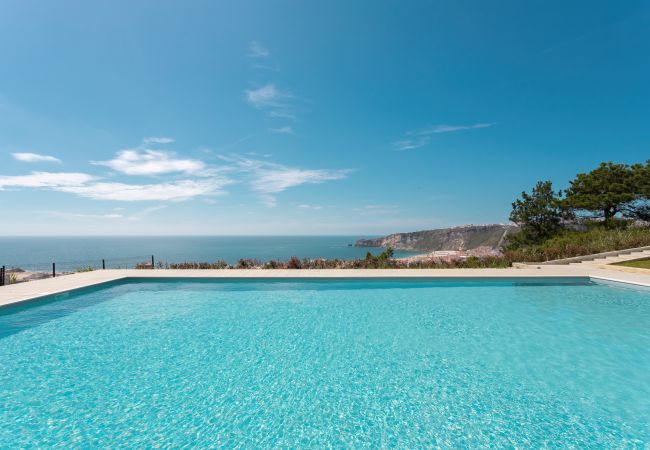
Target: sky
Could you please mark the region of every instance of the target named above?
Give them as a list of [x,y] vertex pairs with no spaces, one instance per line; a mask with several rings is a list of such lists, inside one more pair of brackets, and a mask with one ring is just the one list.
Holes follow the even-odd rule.
[[576,173],[588,171],[602,161],[641,162],[650,159],[650,3],[646,1],[338,1],[118,1],[112,2],[0,0],[0,234],[5,235],[288,235],[340,234],[373,235],[469,224],[507,223],[512,201],[539,180],[549,180],[562,189]]

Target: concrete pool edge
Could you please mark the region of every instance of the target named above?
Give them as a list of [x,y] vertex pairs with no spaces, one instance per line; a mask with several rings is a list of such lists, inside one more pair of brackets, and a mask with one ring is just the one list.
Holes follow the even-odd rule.
[[493,280],[512,278],[589,278],[638,286],[650,287],[650,274],[622,272],[601,267],[542,266],[537,268],[475,269],[272,269],[257,270],[243,269],[217,270],[182,270],[164,269],[142,270],[131,269],[103,270],[79,273],[41,280],[9,285],[0,288],[0,307],[31,301],[76,290],[129,279],[163,278],[194,279],[272,279],[305,278],[342,279],[371,278],[384,279],[457,278]]

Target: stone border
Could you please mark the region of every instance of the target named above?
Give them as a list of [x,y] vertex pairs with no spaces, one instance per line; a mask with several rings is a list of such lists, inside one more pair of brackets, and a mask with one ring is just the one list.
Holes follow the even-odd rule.
[[323,278],[351,279],[366,278],[389,279],[412,279],[427,278],[450,279],[487,279],[538,278],[597,278],[643,286],[650,286],[650,274],[634,272],[612,271],[605,267],[553,266],[546,265],[534,267],[495,269],[297,269],[267,269],[191,270],[155,269],[141,270],[132,269],[122,270],[101,270],[74,274],[0,287],[0,307],[38,299],[79,289],[127,279],[172,278],[254,279]]

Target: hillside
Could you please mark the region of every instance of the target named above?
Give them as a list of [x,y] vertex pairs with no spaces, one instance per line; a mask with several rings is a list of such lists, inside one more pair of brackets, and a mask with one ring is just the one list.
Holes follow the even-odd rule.
[[492,224],[488,225],[468,225],[458,227],[392,234],[384,237],[372,239],[359,239],[354,246],[363,247],[391,247],[397,250],[410,250],[427,252],[445,250],[469,250],[481,247],[497,248],[502,243],[502,239],[506,233],[516,229],[514,225]]

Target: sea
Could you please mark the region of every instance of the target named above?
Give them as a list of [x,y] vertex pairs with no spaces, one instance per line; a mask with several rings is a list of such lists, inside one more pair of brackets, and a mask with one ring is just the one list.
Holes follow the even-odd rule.
[[[116,237],[100,236],[94,237],[0,237],[0,266],[15,267],[30,271],[50,271],[54,262],[58,271],[71,271],[90,267],[97,269],[102,267],[102,260],[107,268],[133,268],[138,262],[150,262],[153,255],[155,263],[202,262],[214,262],[222,260],[234,265],[240,258],[254,258],[262,261],[275,260],[286,260],[293,256],[301,258],[355,259],[364,257],[369,250],[375,254],[382,252],[380,248],[355,247],[354,243],[359,239],[373,236],[157,236],[124,236]],[[394,256],[401,257],[415,254],[414,252],[396,251]]]

